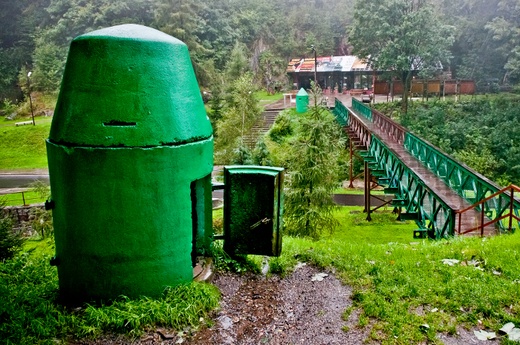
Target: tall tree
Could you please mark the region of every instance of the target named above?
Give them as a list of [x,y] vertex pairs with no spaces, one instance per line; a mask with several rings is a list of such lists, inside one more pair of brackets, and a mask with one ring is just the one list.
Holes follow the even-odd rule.
[[183,41],[188,47],[195,72],[199,83],[205,85],[209,84],[212,77],[211,72],[212,68],[212,64],[206,64],[208,55],[211,53],[210,47],[206,47],[201,40],[198,35],[204,28],[204,20],[199,14],[206,5],[203,2],[195,0],[155,0],[155,19],[154,24],[158,29]]
[[333,231],[337,222],[334,218],[332,212],[335,206],[332,200],[333,190],[338,186],[339,168],[338,162],[341,151],[344,150],[344,141],[341,135],[341,130],[334,117],[328,110],[318,104],[319,90],[313,82],[312,98],[314,103],[307,112],[299,116],[299,125],[290,149],[288,168],[288,184],[285,199],[284,222],[287,233],[291,235],[309,237],[316,239],[326,230]]
[[491,78],[499,78],[505,74],[503,68],[506,61],[502,54],[497,54],[500,45],[499,41],[493,39],[493,35],[490,30],[486,29],[486,24],[493,20],[498,14],[498,3],[502,0],[462,0],[458,1],[446,0],[439,0],[438,8],[444,15],[449,25],[453,26],[453,32],[455,40],[451,50],[453,57],[450,64],[452,73],[454,78],[464,78],[476,80],[478,86]]
[[222,117],[217,123],[217,135],[215,141],[215,149],[219,154],[218,159],[223,163],[230,163],[233,159],[233,155],[237,152],[242,153],[245,151],[251,151],[254,147],[256,137],[246,142],[248,137],[251,137],[253,126],[259,121],[262,111],[254,94],[255,88],[252,75],[249,72],[239,77],[233,82],[233,86],[222,110]]
[[34,72],[32,79],[35,87],[45,91],[54,91],[61,80],[69,45],[72,39],[77,36],[97,29],[125,23],[147,24],[151,22],[150,0],[133,0],[122,2],[106,0],[91,0],[87,2],[83,0],[50,0],[49,4],[45,9],[47,19],[35,37],[35,50],[33,54]]
[[497,55],[501,56],[505,60],[504,69],[505,71],[503,81],[506,82],[510,79],[514,82],[520,81],[520,4],[515,0],[503,0],[498,3],[498,16],[487,23],[486,28],[492,33],[494,41],[499,43],[499,47],[496,51]]
[[443,23],[433,6],[425,0],[370,0],[364,1],[358,0],[354,8],[354,20],[351,28],[349,40],[354,47],[354,54],[368,61],[375,70],[390,71],[403,80],[404,86],[403,105],[402,110],[405,115],[407,111],[408,95],[413,71],[434,66],[438,66],[440,62],[447,61],[450,56],[449,48],[453,42],[452,29]]

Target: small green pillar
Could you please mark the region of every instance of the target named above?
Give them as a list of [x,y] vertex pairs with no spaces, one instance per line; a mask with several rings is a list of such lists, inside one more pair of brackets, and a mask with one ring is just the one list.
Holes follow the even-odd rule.
[[165,287],[191,281],[193,277],[193,257],[207,253],[211,244],[211,174],[213,166],[213,142],[212,129],[205,110],[186,45],[179,40],[154,29],[138,25],[121,25],[92,32],[75,38],[71,44],[47,147],[55,233],[56,257],[53,261],[58,270],[60,294],[69,301],[82,301],[117,298],[120,294],[132,297],[143,295],[154,297],[161,295]]
[[306,92],[302,87],[296,95],[296,109],[297,113],[303,113],[307,111],[309,102],[309,96],[307,92]]

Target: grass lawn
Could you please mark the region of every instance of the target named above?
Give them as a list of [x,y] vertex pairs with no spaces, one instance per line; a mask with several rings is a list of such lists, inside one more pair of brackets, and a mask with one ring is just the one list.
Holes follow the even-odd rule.
[[0,205],[9,206],[15,206],[28,205],[42,203],[46,200],[46,198],[42,198],[37,192],[33,191],[27,191],[23,192],[20,192],[8,194],[0,195]]
[[21,120],[4,121],[0,122],[0,171],[5,170],[12,170],[35,169],[47,168],[47,160],[45,142],[49,135],[52,118],[48,117],[35,117],[36,126],[28,125],[16,127],[15,123]]
[[[378,343],[398,344],[439,343],[435,336],[439,333],[456,334],[457,327],[480,328],[496,331],[508,321],[520,326],[520,271],[517,264],[520,258],[520,233],[490,238],[460,238],[438,241],[412,240],[413,222],[396,222],[394,214],[374,212],[372,222],[366,222],[360,207],[340,207],[335,213],[340,225],[334,234],[326,234],[318,241],[284,236],[282,257],[270,259],[272,273],[289,274],[299,260],[336,271],[336,275],[353,289],[353,306],[344,312],[346,317],[356,310],[360,313],[358,327],[369,327],[370,338]],[[55,268],[48,265],[48,260],[53,254],[53,245],[51,240],[31,240],[25,244],[25,254],[0,265],[0,315],[10,314],[9,322],[0,322],[0,338],[21,344],[50,343],[56,338],[95,336],[107,332],[137,335],[149,328],[160,324],[179,329],[187,325],[196,325],[198,319],[216,306],[214,289],[196,284],[180,292],[184,299],[195,301],[205,298],[202,303],[194,303],[188,314],[178,309],[172,312],[169,307],[181,302],[168,295],[164,299],[122,300],[110,306],[86,306],[78,311],[68,310],[56,303],[57,276]],[[452,266],[444,264],[442,259],[455,259],[460,261]],[[169,324],[166,320],[175,320],[176,324]],[[259,262],[258,257],[253,257],[252,262]]]
[[[294,266],[296,259],[309,261],[321,267],[333,269],[353,290],[354,307],[344,313],[346,317],[357,308],[360,312],[359,327],[369,327],[372,340],[386,344],[402,344],[435,343],[437,333],[456,334],[457,327],[482,328],[495,332],[509,321],[520,326],[520,270],[517,263],[520,258],[520,233],[490,238],[455,238],[448,241],[412,240],[412,234],[415,224],[396,222],[391,214],[373,214],[374,222],[365,222],[363,213],[350,213],[346,206],[336,213],[342,225],[337,232],[316,242],[294,238],[285,238],[283,256],[272,261],[281,268]],[[443,263],[442,259],[455,259],[460,261],[452,266]],[[430,328],[420,327],[426,323]]]
[[281,93],[276,93],[272,95],[268,93],[264,90],[255,93],[256,97],[259,101],[259,105],[262,107],[266,105],[274,102],[283,98],[283,94]]

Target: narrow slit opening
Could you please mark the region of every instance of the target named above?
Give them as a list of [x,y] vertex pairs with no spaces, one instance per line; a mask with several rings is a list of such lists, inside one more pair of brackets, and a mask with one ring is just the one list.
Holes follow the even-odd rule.
[[104,122],[103,125],[106,126],[111,127],[109,126],[116,127],[134,127],[136,126],[136,122],[131,122],[115,120],[112,120],[108,122]]

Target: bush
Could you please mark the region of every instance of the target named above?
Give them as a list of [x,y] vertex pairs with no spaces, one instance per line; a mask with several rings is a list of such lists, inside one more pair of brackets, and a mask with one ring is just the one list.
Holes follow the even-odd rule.
[[20,233],[15,233],[13,230],[13,222],[11,218],[4,215],[3,208],[4,207],[0,207],[0,261],[10,259],[20,250],[23,243],[23,239]]
[[273,141],[279,144],[283,141],[283,139],[293,134],[292,122],[291,117],[289,112],[283,110],[277,117],[274,123],[269,131],[269,138]]

